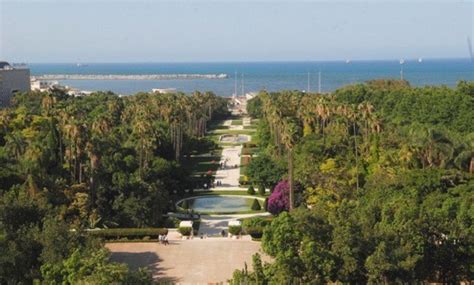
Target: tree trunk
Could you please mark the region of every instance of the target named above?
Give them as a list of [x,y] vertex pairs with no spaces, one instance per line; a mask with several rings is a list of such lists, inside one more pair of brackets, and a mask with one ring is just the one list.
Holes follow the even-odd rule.
[[474,174],[474,157],[471,157],[470,165],[469,170],[470,174]]
[[288,173],[289,193],[289,210],[292,211],[294,207],[294,200],[293,173],[293,155],[291,147],[289,150],[288,148]]
[[353,130],[354,148],[355,159],[356,167],[356,188],[357,192],[359,190],[359,186],[358,165],[358,158],[357,147],[356,130],[356,126],[354,121],[353,124]]

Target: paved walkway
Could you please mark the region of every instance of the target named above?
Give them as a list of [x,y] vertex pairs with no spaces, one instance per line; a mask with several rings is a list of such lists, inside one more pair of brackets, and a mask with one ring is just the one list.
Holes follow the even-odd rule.
[[221,156],[221,163],[227,165],[227,167],[218,169],[216,173],[215,182],[220,181],[221,185],[216,187],[221,188],[234,187],[239,187],[240,169],[240,155],[242,151],[242,146],[241,145],[237,146],[227,146],[223,148]]
[[[221,282],[227,285],[227,280],[231,278],[232,274],[235,269],[242,269],[246,263],[251,270],[252,255],[260,251],[260,243],[248,240],[238,240],[223,238],[196,239],[190,240],[170,240],[170,245],[166,246],[155,243],[109,243],[105,245],[111,252],[111,260],[117,262],[123,262],[128,264],[131,268],[146,267],[151,269],[155,281],[169,282],[173,284],[205,284]],[[262,255],[264,261],[270,261],[267,256]]]

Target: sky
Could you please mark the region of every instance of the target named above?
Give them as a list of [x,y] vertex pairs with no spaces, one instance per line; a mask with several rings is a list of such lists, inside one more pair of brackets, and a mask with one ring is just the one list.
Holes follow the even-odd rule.
[[54,1],[0,0],[0,60],[31,63],[38,62],[208,62],[231,61],[297,61],[420,58],[469,58],[467,36],[473,40],[474,1],[374,1],[347,0],[343,1],[247,1],[231,0],[211,1],[189,0],[164,1],[124,0],[120,1],[104,0],[58,0]]

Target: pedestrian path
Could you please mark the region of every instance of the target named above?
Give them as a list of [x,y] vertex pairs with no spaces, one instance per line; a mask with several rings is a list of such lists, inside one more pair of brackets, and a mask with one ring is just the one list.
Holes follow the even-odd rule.
[[240,157],[242,150],[242,146],[241,145],[237,146],[227,146],[223,148],[220,162],[222,166],[217,170],[215,178],[216,187],[225,189],[226,188],[234,188],[239,187],[240,169]]

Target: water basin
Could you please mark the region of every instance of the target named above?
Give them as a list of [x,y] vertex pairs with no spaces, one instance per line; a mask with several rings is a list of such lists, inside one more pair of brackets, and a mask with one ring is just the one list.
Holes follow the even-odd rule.
[[[188,204],[188,209],[192,209],[196,212],[217,213],[226,213],[245,212],[251,210],[251,206],[255,197],[237,196],[233,196],[214,195],[210,196],[200,196],[189,198],[182,200],[177,203],[178,206],[182,207],[185,200]],[[263,199],[258,199],[261,206],[263,206]]]

